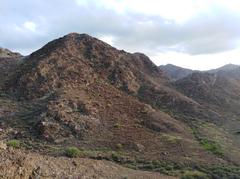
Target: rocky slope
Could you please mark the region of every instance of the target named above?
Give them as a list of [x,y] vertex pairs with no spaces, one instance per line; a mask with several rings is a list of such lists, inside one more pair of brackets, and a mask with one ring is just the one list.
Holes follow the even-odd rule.
[[[216,113],[219,117],[214,119],[210,117],[209,120],[201,120],[197,122],[198,124],[194,124],[195,132],[197,131],[199,138],[207,138],[212,140],[222,146],[223,150],[230,151],[232,152],[227,152],[230,158],[235,161],[239,161],[240,157],[238,149],[240,147],[239,142],[239,137],[238,132],[240,129],[239,115],[240,99],[240,85],[240,69],[238,65],[228,64],[224,66],[216,69],[207,71],[197,72],[170,65],[173,68],[167,68],[168,66],[160,67],[165,70],[171,80],[172,76],[178,74],[178,80],[172,82],[173,86],[180,92],[184,94],[206,108]],[[185,76],[181,76],[181,73],[179,73],[180,68],[183,75],[185,71],[190,73]]]
[[1,160],[0,161],[0,177],[3,178],[26,179],[33,178],[83,178],[90,179],[94,178],[103,179],[121,179],[125,178],[136,179],[151,179],[155,178],[164,179],[174,179],[175,177],[166,176],[158,173],[142,171],[138,171],[131,169],[125,168],[111,162],[107,161],[94,160],[85,158],[71,159],[64,157],[54,157],[44,156],[34,153],[25,153],[19,150],[14,150],[14,151],[10,149],[10,151],[5,151],[0,153]]
[[13,72],[14,74],[15,68],[22,57],[22,55],[18,53],[11,52],[10,50],[6,49],[0,48],[0,90],[3,85],[4,82]]
[[[219,73],[212,74],[210,73],[194,73],[186,77],[175,82],[175,85],[177,89],[189,97],[193,99],[203,106],[205,106],[209,109],[213,110],[221,116],[220,120],[212,121],[216,126],[212,126],[208,129],[216,132],[211,133],[210,131],[204,133],[208,138],[212,138],[220,143],[225,150],[229,151],[229,156],[232,160],[239,161],[240,157],[238,149],[240,147],[238,131],[240,130],[239,112],[240,104],[240,81],[237,76],[231,75],[229,74],[236,74],[235,72],[231,73],[232,72],[224,73],[223,71],[219,71]],[[201,126],[203,131],[205,130],[203,125]]]
[[12,52],[10,50],[2,48],[0,48],[0,58],[17,58],[22,56],[20,53]]

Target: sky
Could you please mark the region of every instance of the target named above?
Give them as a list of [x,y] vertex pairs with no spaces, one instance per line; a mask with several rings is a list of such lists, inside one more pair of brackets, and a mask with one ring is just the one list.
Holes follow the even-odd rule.
[[55,39],[72,32],[82,33],[86,33],[102,40],[119,49],[123,49],[131,53],[136,52],[145,53],[157,65],[159,65],[171,63],[182,67],[200,70],[206,70],[216,68],[229,63],[240,64],[240,0],[33,0],[0,0],[0,47],[6,48],[27,55],[38,49],[51,40]]

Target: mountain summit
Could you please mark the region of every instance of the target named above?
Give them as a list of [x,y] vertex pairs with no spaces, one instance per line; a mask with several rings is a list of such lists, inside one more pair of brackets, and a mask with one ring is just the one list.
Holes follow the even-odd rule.
[[0,58],[12,58],[21,57],[21,54],[20,53],[12,52],[10,50],[2,48],[0,48]]
[[[123,89],[131,93],[137,93],[140,87],[140,83],[144,83],[144,79],[149,79],[154,78],[159,83],[165,80],[162,76],[162,72],[151,62],[149,58],[144,55],[139,53],[131,54],[124,51],[121,51],[101,41],[86,34],[71,33],[71,34],[50,42],[39,50],[33,53],[25,59],[24,63],[19,67],[17,75],[13,82],[9,87],[18,92],[18,95],[23,95],[26,97],[40,97],[61,87],[79,85],[92,84],[98,78],[107,81],[116,87]],[[146,81],[150,83],[150,79]]]

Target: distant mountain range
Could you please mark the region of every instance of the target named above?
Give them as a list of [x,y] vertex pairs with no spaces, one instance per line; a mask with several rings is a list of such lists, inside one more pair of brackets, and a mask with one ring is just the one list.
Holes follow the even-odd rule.
[[221,75],[226,75],[238,77],[240,74],[240,65],[228,64],[216,69],[209,70],[205,71],[193,70],[184,68],[170,64],[166,64],[168,65],[162,65],[158,67],[166,74],[171,81],[175,81],[183,78],[191,74],[196,72],[209,73]]

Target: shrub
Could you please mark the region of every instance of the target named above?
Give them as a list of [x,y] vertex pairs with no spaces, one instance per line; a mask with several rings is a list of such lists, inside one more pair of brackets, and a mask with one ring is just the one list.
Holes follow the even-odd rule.
[[116,148],[120,150],[123,148],[123,145],[119,143],[117,145],[116,143]]
[[14,148],[19,148],[20,146],[20,142],[21,141],[17,140],[13,139],[15,140],[10,140],[7,142],[7,146]]
[[204,149],[209,151],[216,155],[221,156],[223,156],[224,153],[223,152],[221,146],[217,143],[216,142],[205,139],[202,139],[200,142],[200,143],[203,147]]
[[80,155],[80,150],[78,148],[74,147],[68,147],[65,152],[66,152],[66,154],[67,156],[72,158],[77,157]]
[[115,123],[114,126],[114,128],[120,128],[121,126],[119,123]]
[[122,158],[120,154],[115,152],[113,154],[112,152],[112,157],[113,161],[117,162],[121,162]]
[[182,179],[208,179],[209,177],[205,174],[201,172],[197,171],[186,171],[181,178]]

